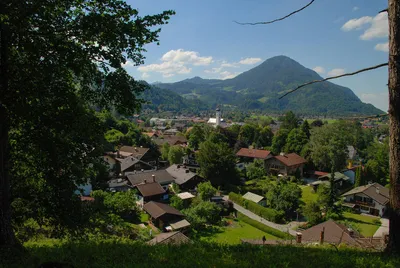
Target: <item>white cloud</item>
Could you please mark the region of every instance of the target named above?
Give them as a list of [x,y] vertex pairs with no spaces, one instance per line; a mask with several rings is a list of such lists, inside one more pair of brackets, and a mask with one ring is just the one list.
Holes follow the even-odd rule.
[[314,71],[320,74],[321,74],[325,73],[325,69],[324,68],[320,66],[317,66],[313,68]]
[[355,6],[355,8],[354,6],[352,10],[355,11],[359,10],[359,7]]
[[230,63],[226,61],[223,61],[220,66],[222,67],[220,68],[224,67],[231,68],[229,67],[235,68],[239,67],[238,63]]
[[238,62],[241,64],[246,65],[250,65],[255,64],[261,61],[263,59],[259,58],[244,58],[246,59],[242,59],[242,60]]
[[384,111],[387,111],[388,109],[389,103],[389,99],[388,92],[383,92],[385,93],[376,93],[378,94],[372,93],[362,93],[360,98],[363,102],[372,104],[378,108]]
[[336,68],[334,69],[333,69],[328,72],[328,76],[336,76],[341,75],[345,73],[345,69],[340,68]]
[[388,17],[386,12],[384,13],[380,13],[374,17],[366,16],[356,19],[352,19],[346,22],[341,28],[343,31],[347,31],[358,30],[365,28],[368,24],[369,26],[360,37],[360,39],[365,40],[371,40],[371,39],[387,37],[388,35]]
[[145,71],[142,75],[142,78],[145,79],[149,78],[151,76],[147,73]]
[[389,50],[389,43],[387,42],[385,43],[380,43],[375,46],[375,50],[386,52],[390,51]]
[[126,63],[125,63],[120,66],[125,67],[133,67],[134,65],[132,61],[128,60],[127,59]]
[[164,75],[166,74],[183,73],[187,73],[187,67],[180,63],[168,62],[163,62],[159,64],[154,64],[146,65],[138,67],[138,71],[147,73],[152,72],[156,72],[160,73]]
[[358,30],[362,28],[367,24],[371,23],[373,20],[373,18],[369,16],[365,16],[357,19],[352,19],[348,21],[343,25],[341,29],[344,31]]
[[371,27],[366,30],[360,37],[363,40],[370,40],[376,38],[388,37],[388,16],[386,12],[383,13],[380,13],[373,18],[371,25]]
[[170,73],[167,73],[163,74],[164,79],[165,78],[168,78],[173,76],[176,74]]
[[218,73],[222,72],[222,67],[218,67],[220,68],[214,68],[203,71],[206,73]]
[[171,62],[186,63],[196,65],[194,66],[208,65],[212,63],[213,59],[210,55],[210,57],[200,57],[198,52],[192,51],[186,51],[182,49],[177,49],[179,50],[170,50],[169,52],[165,53],[161,59],[162,61],[167,62]]

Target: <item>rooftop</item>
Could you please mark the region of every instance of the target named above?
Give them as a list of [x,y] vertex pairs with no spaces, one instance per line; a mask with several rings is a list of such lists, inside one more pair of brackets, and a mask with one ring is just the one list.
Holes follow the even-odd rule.
[[166,214],[170,214],[184,217],[184,216],[181,212],[174,208],[166,204],[161,203],[152,201],[143,205],[143,207],[145,211],[150,214],[152,218],[156,219]]
[[155,175],[155,181],[161,184],[166,184],[174,182],[174,178],[165,170],[152,170],[150,171],[138,172],[134,174],[129,174],[128,173],[127,178],[132,186],[134,186],[145,182],[145,180],[149,182],[153,179],[152,175]]
[[119,149],[119,153],[124,156],[131,156],[135,157],[139,159],[142,159],[140,158],[149,151],[149,148],[137,147],[127,146],[123,146]]
[[374,184],[370,184],[362,186],[357,187],[343,194],[343,196],[346,196],[355,194],[362,193],[368,196],[373,199],[377,202],[383,205],[387,204],[389,201],[389,189],[377,183],[372,183]]
[[164,194],[165,192],[165,191],[158,182],[151,182],[150,183],[146,183],[135,186],[143,197],[147,197]]
[[182,165],[178,165],[174,164],[166,169],[166,170],[171,176],[175,178],[175,183],[179,185],[181,185],[185,183],[193,178],[197,176],[197,174],[193,172],[190,171]]
[[243,194],[243,198],[254,202],[257,203],[263,200],[264,198],[265,200],[265,197],[249,192],[247,192],[244,196]]
[[183,200],[188,199],[190,199],[196,197],[192,194],[188,192],[185,192],[177,194],[178,197]]
[[304,164],[307,162],[304,158],[300,156],[295,153],[290,153],[288,154],[287,154],[275,156],[275,158],[286,166],[290,167],[293,166],[297,165]]
[[190,239],[186,236],[180,232],[170,232],[166,233],[163,233],[159,234],[151,240],[146,243],[150,245],[163,244],[172,244],[177,245],[190,242]]
[[236,156],[240,157],[244,157],[262,159],[267,159],[271,154],[271,152],[266,150],[252,149],[245,148],[241,148],[236,154]]

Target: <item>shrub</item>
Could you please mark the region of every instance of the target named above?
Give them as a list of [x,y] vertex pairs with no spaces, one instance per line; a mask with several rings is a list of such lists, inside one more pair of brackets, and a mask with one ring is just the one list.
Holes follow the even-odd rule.
[[372,220],[372,223],[376,225],[381,225],[381,220],[377,218],[376,218]]
[[244,222],[264,232],[272,235],[279,238],[284,239],[290,239],[294,238],[292,236],[288,234],[275,229],[271,227],[265,225],[242,214],[240,213],[238,213],[238,218]]
[[253,202],[247,200],[242,197],[241,195],[231,192],[229,195],[229,199],[238,204],[244,207],[263,218],[276,223],[282,222],[284,217],[284,213],[281,211],[277,211],[273,209],[263,207]]

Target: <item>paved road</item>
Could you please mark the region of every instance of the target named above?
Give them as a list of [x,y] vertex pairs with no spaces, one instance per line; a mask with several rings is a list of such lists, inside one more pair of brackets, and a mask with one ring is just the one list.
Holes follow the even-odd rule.
[[[265,225],[273,228],[286,233],[288,232],[292,235],[294,236],[296,235],[296,231],[292,230],[291,228],[301,223],[295,223],[293,222],[286,225],[278,224],[269,221],[257,215],[252,212],[233,202],[234,208],[241,213],[252,219],[256,220],[261,223]],[[228,199],[226,195],[223,199]]]
[[389,232],[389,220],[385,218],[382,218],[380,219],[382,224],[381,225],[378,229],[373,236],[374,237],[383,237],[383,234],[388,234]]

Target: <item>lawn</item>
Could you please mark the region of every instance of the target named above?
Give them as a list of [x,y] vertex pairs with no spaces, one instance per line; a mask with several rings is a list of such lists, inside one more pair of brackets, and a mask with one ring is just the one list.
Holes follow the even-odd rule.
[[142,212],[140,216],[140,221],[141,223],[145,223],[149,221],[149,215],[146,213]]
[[267,240],[275,240],[279,238],[264,232],[242,221],[237,221],[229,220],[230,225],[225,227],[213,227],[207,231],[202,232],[200,240],[206,242],[215,242],[221,244],[228,244],[230,245],[239,244],[241,238],[248,239],[262,239],[263,236],[265,236]]
[[302,196],[301,201],[302,201],[306,204],[310,203],[311,202],[316,202],[317,200],[318,195],[316,194],[311,186],[301,186],[302,192]]
[[357,230],[365,237],[369,237],[373,236],[376,231],[379,227],[380,226],[375,223],[374,224],[374,219],[378,219],[376,217],[345,212],[343,213],[344,221],[347,221],[350,225],[354,226],[356,230]]

